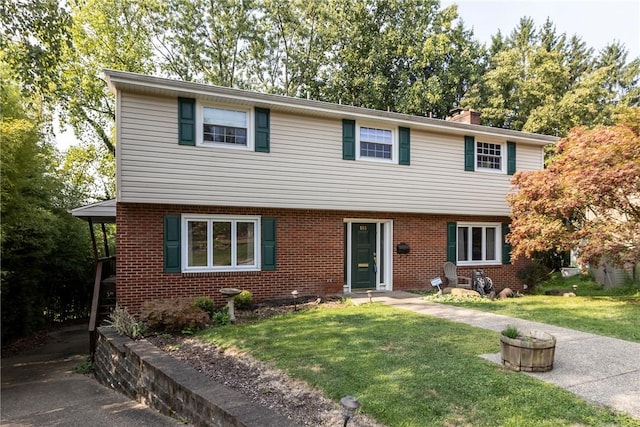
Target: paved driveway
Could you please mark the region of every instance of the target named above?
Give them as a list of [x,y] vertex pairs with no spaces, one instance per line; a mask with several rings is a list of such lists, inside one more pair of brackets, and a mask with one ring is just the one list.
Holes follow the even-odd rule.
[[74,373],[73,368],[87,359],[89,350],[87,325],[78,325],[59,329],[51,333],[49,341],[42,347],[11,357],[2,359],[1,368],[1,399],[0,422],[1,426],[83,426],[102,427],[155,426],[159,427],[185,425],[174,419],[165,416],[102,385],[91,377]]

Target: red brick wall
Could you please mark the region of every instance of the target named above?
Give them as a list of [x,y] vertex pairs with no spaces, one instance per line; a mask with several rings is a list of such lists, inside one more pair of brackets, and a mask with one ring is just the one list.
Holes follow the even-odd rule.
[[[117,203],[117,294],[118,304],[137,314],[145,300],[181,297],[211,296],[218,304],[224,303],[218,291],[223,287],[233,287],[250,290],[256,301],[290,296],[291,291],[295,289],[302,295],[328,295],[342,293],[344,281],[344,218],[393,219],[393,286],[395,290],[430,289],[430,278],[443,275],[442,266],[446,259],[446,221],[505,221],[505,218],[446,217],[433,215],[345,212],[302,210],[206,207],[182,205],[161,205]],[[163,219],[165,214],[181,213],[256,215],[277,217],[277,271],[208,273],[163,273]],[[499,288],[522,289],[515,276],[516,265],[483,268]],[[410,254],[395,254],[395,246],[402,241],[411,247]],[[459,275],[471,275],[472,268],[458,268]]]

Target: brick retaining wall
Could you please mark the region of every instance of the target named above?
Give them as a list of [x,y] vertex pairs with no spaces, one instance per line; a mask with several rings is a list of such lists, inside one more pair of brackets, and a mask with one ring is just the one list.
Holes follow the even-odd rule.
[[128,396],[157,410],[166,415],[185,420],[196,426],[235,427],[295,427],[293,423],[286,418],[251,402],[243,395],[211,380],[191,367],[175,359],[145,340],[134,341],[119,335],[112,326],[98,328],[95,358],[95,375],[100,382]]

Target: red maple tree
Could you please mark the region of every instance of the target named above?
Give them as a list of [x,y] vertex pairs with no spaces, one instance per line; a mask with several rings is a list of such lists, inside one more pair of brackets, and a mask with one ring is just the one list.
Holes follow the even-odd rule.
[[508,240],[512,245],[512,257],[524,256],[530,257],[539,252],[576,250],[580,262],[598,265],[605,258],[621,265],[640,262],[640,108],[627,108],[620,115],[615,126],[601,126],[591,129],[580,127],[574,128],[567,137],[558,142],[555,155],[546,169],[537,171],[524,171],[516,173],[511,181],[515,189],[507,197],[513,213]]

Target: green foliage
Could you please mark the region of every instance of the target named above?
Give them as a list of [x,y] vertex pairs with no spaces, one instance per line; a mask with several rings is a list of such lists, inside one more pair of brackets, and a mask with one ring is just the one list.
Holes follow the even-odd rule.
[[509,338],[514,339],[518,336],[520,332],[519,331],[516,326],[510,325],[509,325],[502,331],[502,335],[503,335]]
[[66,184],[65,189],[65,198],[76,207],[81,206],[93,200],[107,200],[115,197],[115,156],[103,145],[99,145],[83,142],[75,146],[70,147],[66,150],[59,173]]
[[50,101],[55,102],[49,89],[58,83],[63,62],[64,51],[71,45],[69,30],[71,18],[68,10],[62,7],[59,2],[46,0],[17,0],[13,1],[1,1],[0,6],[0,51],[4,53],[2,60],[7,61],[7,65],[16,70],[16,75],[20,76],[24,88],[30,93],[38,93],[46,96]]
[[194,301],[194,305],[199,308],[206,313],[212,318],[215,311],[215,306],[214,302],[212,298],[207,296],[197,297]]
[[351,298],[350,297],[342,296],[340,298],[341,303],[346,306],[355,306],[355,304]]
[[113,325],[117,332],[121,335],[126,336],[134,340],[143,338],[147,330],[146,325],[142,322],[137,321],[127,310],[117,305],[109,316],[109,323]]
[[609,125],[618,106],[637,105],[639,91],[640,63],[637,59],[627,63],[625,47],[616,42],[607,46],[597,58],[592,50],[577,36],[568,37],[564,34],[556,34],[554,25],[548,20],[538,30],[531,18],[522,18],[519,24],[508,37],[504,38],[499,33],[490,49],[489,67],[483,72],[478,84],[466,92],[462,105],[481,111],[483,124],[523,131],[565,136],[575,126]]
[[73,370],[74,372],[79,374],[88,375],[93,373],[95,369],[95,366],[92,361],[90,357],[87,358],[87,359],[81,362],[77,365],[75,366]]
[[[449,304],[539,322],[636,342],[640,342],[640,331],[637,326],[637,320],[640,316],[640,284],[634,284],[606,290],[587,275],[581,275],[563,278],[560,273],[554,273],[550,279],[537,286],[535,295],[528,294],[521,298],[509,298],[491,301],[483,298],[448,298],[444,296],[433,300],[440,303]],[[573,292],[578,296],[572,297],[545,295],[548,290],[560,291],[568,293]]]
[[367,304],[359,307],[317,308],[302,312],[295,316],[280,316],[256,323],[209,329],[198,335],[201,339],[226,347],[236,347],[318,388],[335,401],[346,395],[355,395],[362,404],[362,411],[386,426],[434,426],[453,425],[476,426],[515,426],[634,425],[631,418],[591,404],[562,389],[527,376],[505,370],[478,355],[499,352],[499,333],[376,304]]
[[532,261],[522,268],[516,271],[516,277],[526,285],[529,292],[533,291],[537,285],[546,280],[547,280],[550,273],[549,269],[541,263],[534,261]]
[[236,307],[243,309],[251,308],[251,307],[253,303],[253,297],[251,292],[247,290],[243,290],[242,292],[234,297],[234,303]]
[[2,203],[1,207],[0,240],[2,256],[2,272],[0,276],[2,291],[2,342],[4,346],[43,327],[47,322],[86,317],[90,304],[90,288],[92,269],[90,242],[86,225],[72,217],[66,210],[71,207],[65,197],[65,184],[58,176],[57,153],[47,139],[42,117],[37,115],[39,108],[36,99],[23,99],[14,83],[6,76],[4,67],[0,80],[1,103],[0,138],[2,145],[0,152],[0,168],[2,175],[0,186]]
[[228,306],[224,306],[223,308],[218,311],[214,312],[214,313],[211,319],[212,324],[220,326],[229,325],[231,322],[230,316],[228,310]]
[[191,333],[199,330],[205,327],[210,319],[208,313],[195,305],[193,300],[186,298],[176,299],[152,300],[144,303],[142,309],[141,320],[152,330],[159,332],[177,332],[186,331]]

